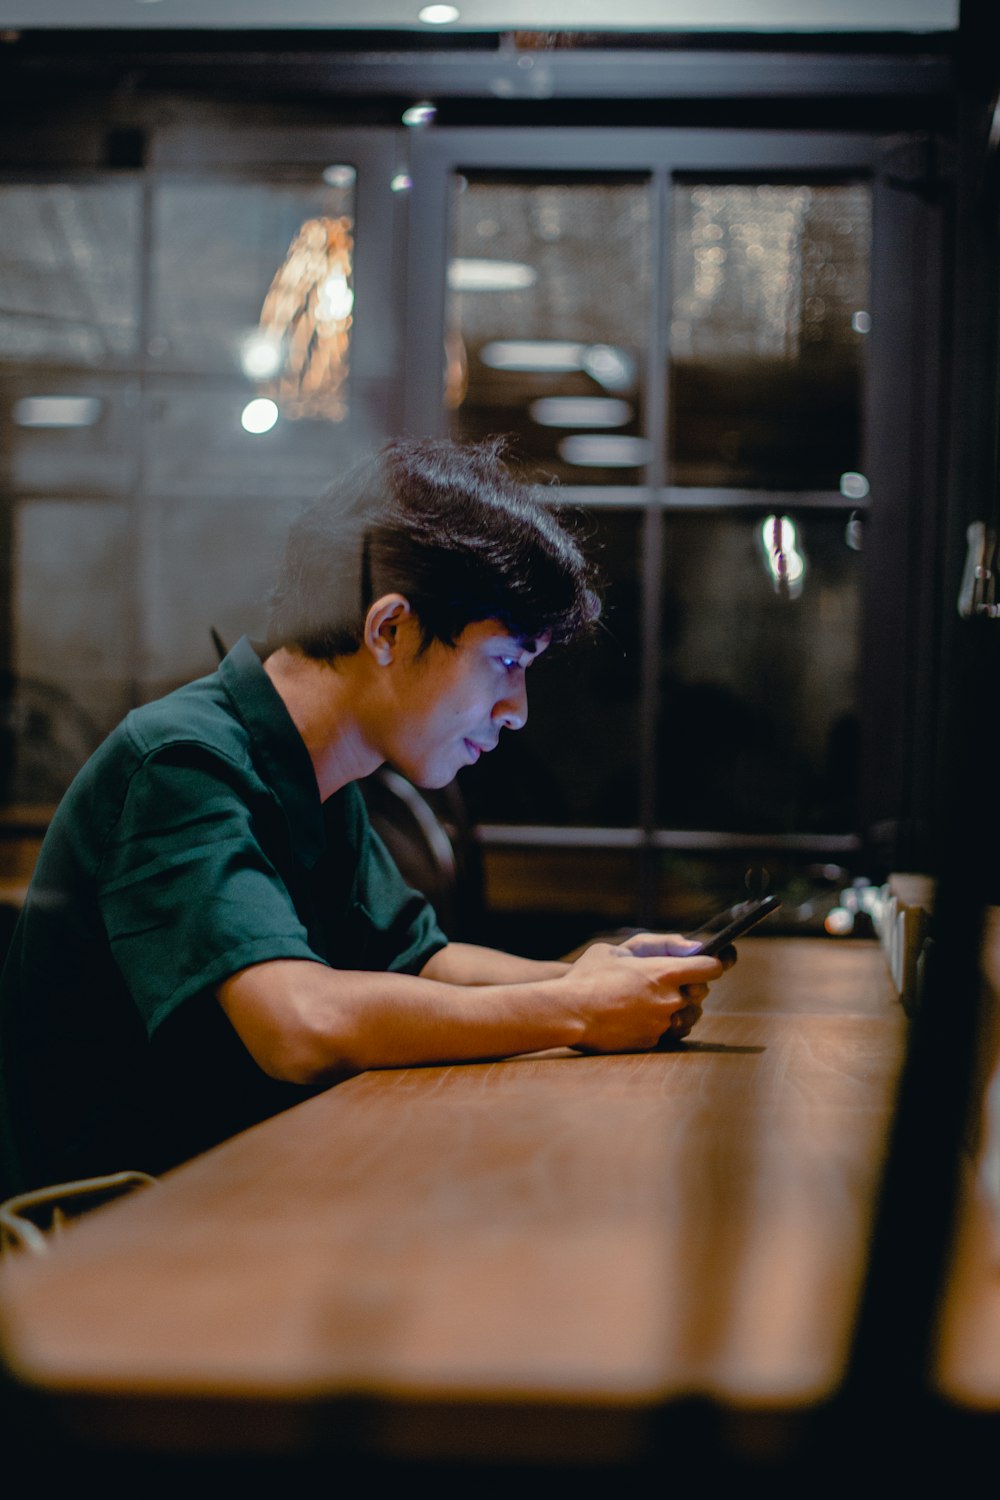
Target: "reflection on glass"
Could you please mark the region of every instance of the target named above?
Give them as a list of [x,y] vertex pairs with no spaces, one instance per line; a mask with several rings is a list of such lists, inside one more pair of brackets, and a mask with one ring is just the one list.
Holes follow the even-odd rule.
[[130,644],[128,605],[120,585],[130,566],[127,512],[119,502],[39,499],[19,503],[14,512],[12,619],[14,630],[14,683],[9,700],[0,707],[0,720],[10,759],[2,792],[9,801],[42,804],[57,801],[84,760],[128,707],[126,685]]
[[[353,312],[352,267],[353,177],[341,169],[326,182],[320,173],[308,181],[167,180],[157,188],[154,201],[153,306],[149,352],[161,367],[240,373],[263,387],[255,393],[277,400],[287,415],[330,416],[342,407],[347,345]],[[279,394],[266,385],[276,380]]]
[[800,548],[798,530],[794,521],[788,516],[769,515],[759,524],[758,539],[768,572],[776,593],[791,599],[799,598],[804,585],[806,569],[806,559]]
[[99,373],[50,371],[38,365],[21,367],[4,382],[10,402],[9,440],[3,455],[6,471],[4,477],[18,494],[48,495],[124,494],[133,475],[137,392],[127,378]]
[[242,363],[247,374],[247,358],[271,378],[262,388],[265,398],[273,399],[281,415],[292,419],[307,417],[339,421],[346,415],[344,388],[347,376],[354,296],[352,285],[352,219],[346,215],[309,219],[301,226],[269,288],[260,315],[258,329],[244,345]]
[[331,474],[361,458],[373,431],[384,430],[384,418],[373,415],[370,426],[357,411],[352,423],[334,424],[317,420],[285,421],[271,398],[254,396],[254,389],[238,381],[179,381],[164,377],[148,380],[144,410],[145,474],[150,493],[224,499],[241,495],[304,499],[322,492],[330,483]]
[[792,589],[778,589],[760,546],[762,519],[731,515],[670,516],[666,523],[662,680],[660,684],[658,821],[662,827],[754,832],[848,832],[856,828],[858,760],[857,683],[861,556],[847,544],[843,517],[805,512],[784,519],[787,545],[809,561],[796,598]]
[[860,468],[862,351],[870,322],[868,311],[871,199],[866,185],[746,184],[676,184],[673,195],[672,284],[669,337],[670,363],[669,482],[689,486],[838,490],[842,474]]
[[[642,431],[641,363],[647,340],[647,307],[651,288],[649,191],[645,182],[619,177],[612,181],[476,176],[468,173],[454,181],[447,312],[445,401],[453,435],[470,441],[498,432],[513,435],[515,451],[538,479],[555,477],[567,484],[634,484],[642,482],[647,450],[633,446]],[[615,402],[613,423],[606,408],[593,423],[600,441],[611,424],[632,446],[610,443],[603,449],[587,443],[586,406],[610,398]]]
[[0,185],[0,363],[38,361],[78,367],[98,367],[133,354],[137,341],[139,298],[138,236],[141,217],[141,189],[133,182]]
[[[149,497],[146,502],[146,525],[155,540],[145,560],[143,610],[145,637],[141,697],[150,698],[213,669],[217,659],[210,632],[214,628],[228,648],[244,633],[258,640],[266,634],[268,600],[289,525],[302,508],[301,498],[283,499],[267,492],[255,497],[231,492],[207,502],[200,496]],[[251,448],[256,440],[243,438]]]
[[528,672],[529,720],[523,731],[502,734],[498,750],[459,775],[459,782],[475,822],[592,826],[628,826],[637,820],[641,618],[638,583],[644,519],[637,511],[592,512],[583,527],[582,542],[599,567],[605,581],[603,613],[596,634],[572,646],[546,652]]

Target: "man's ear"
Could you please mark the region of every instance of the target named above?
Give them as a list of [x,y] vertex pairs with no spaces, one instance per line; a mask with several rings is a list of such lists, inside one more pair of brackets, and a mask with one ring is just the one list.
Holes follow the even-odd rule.
[[363,642],[379,665],[389,665],[394,658],[398,647],[399,627],[413,618],[411,606],[405,597],[397,593],[390,593],[373,602],[366,613]]

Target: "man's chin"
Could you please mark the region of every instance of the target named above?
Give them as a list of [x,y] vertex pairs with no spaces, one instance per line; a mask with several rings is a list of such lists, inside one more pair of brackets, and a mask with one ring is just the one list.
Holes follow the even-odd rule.
[[459,767],[452,768],[428,767],[407,767],[392,765],[390,767],[420,790],[435,790],[443,788],[455,780]]

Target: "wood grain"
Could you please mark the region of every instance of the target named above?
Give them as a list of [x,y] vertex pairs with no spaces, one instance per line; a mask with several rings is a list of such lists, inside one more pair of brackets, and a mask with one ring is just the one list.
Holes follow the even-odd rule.
[[835,1388],[848,1339],[906,1028],[877,944],[760,938],[742,943],[740,964],[718,984],[692,1041],[675,1051],[604,1058],[557,1052],[495,1062],[368,1073],[296,1108],[170,1174],[155,1191],[95,1212],[44,1263],[20,1259],[0,1269],[0,1305],[7,1358],[24,1380],[51,1392],[89,1398],[88,1422],[105,1418],[120,1432],[130,1409],[147,1437],[169,1400],[250,1401],[296,1414],[294,1442],[302,1442],[301,1414],[347,1398],[373,1400],[403,1426],[417,1408],[518,1409],[523,1435],[526,1408],[587,1412],[593,1441],[628,1442],[623,1426],[611,1440],[596,1416],[625,1422],[679,1395],[704,1394],[741,1407],[796,1408]]

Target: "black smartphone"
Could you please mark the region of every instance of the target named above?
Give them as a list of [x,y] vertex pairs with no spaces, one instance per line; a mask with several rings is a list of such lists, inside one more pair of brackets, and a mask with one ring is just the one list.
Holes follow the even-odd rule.
[[700,947],[695,951],[700,954],[714,956],[780,906],[780,899],[772,894],[758,899],[744,901],[724,910],[690,937],[700,941]]

